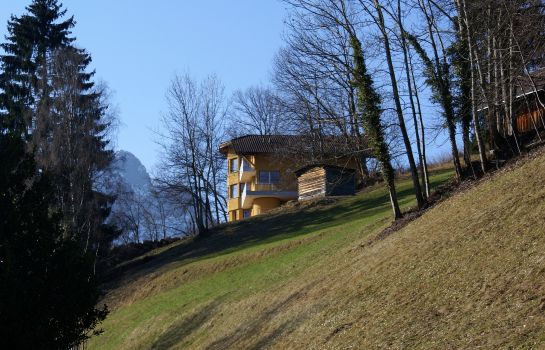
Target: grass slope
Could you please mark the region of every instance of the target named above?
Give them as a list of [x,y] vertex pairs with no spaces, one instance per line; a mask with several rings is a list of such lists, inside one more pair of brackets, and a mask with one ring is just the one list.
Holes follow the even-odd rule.
[[[383,240],[369,240],[390,223],[390,211],[386,192],[380,188],[324,207],[318,206],[276,215],[260,217],[227,227],[213,237],[169,247],[139,266],[128,269],[106,299],[114,309],[103,325],[104,333],[90,341],[89,348],[134,349],[198,348],[203,349],[245,348],[405,348],[418,349],[441,348],[536,348],[545,342],[545,156],[541,155],[515,169],[503,172],[490,180],[441,203],[399,231]],[[405,208],[413,204],[409,181],[400,182],[401,203]],[[432,177],[434,185],[447,181],[451,173],[443,170]]]

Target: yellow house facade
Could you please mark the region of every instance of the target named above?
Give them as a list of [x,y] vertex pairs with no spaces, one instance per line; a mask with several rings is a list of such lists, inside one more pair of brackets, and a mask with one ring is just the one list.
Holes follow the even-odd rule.
[[[297,157],[305,153],[304,149],[299,152],[299,148],[304,148],[306,143],[298,136],[280,135],[263,136],[257,135],[246,135],[223,143],[220,147],[220,151],[227,160],[227,199],[228,221],[234,221],[261,214],[278,207],[290,200],[298,200],[296,169],[304,165],[305,156]],[[354,169],[356,166],[353,161],[345,157],[343,162]]]

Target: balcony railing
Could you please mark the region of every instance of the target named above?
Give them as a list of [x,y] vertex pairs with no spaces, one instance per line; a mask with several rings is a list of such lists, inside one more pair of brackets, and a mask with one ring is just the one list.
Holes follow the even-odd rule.
[[295,184],[279,183],[280,184],[270,183],[255,183],[257,184],[253,184],[253,191],[261,191],[265,192],[270,191],[270,192],[293,191],[297,191],[297,185]]
[[250,186],[248,185],[242,187],[241,199],[240,204],[243,209],[250,209],[252,205],[255,198],[264,197],[269,197],[278,198],[282,200],[297,199],[297,189],[287,188],[279,184],[259,183],[255,183]]
[[282,190],[279,185],[280,184],[268,183],[258,183],[254,184],[254,191],[280,191]]

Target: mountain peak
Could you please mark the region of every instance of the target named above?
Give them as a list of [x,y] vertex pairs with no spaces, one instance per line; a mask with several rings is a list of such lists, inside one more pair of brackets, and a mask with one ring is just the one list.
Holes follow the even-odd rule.
[[132,152],[121,150],[116,153],[115,158],[113,163],[113,167],[115,170],[133,190],[137,190],[147,188],[151,185],[151,179],[145,167],[137,157]]

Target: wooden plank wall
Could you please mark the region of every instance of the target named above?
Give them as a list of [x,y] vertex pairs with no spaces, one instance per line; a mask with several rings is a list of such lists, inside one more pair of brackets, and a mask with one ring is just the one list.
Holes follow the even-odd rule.
[[298,187],[299,199],[307,199],[311,197],[321,195],[325,195],[326,187],[325,171],[323,167],[315,167],[310,169],[300,176],[298,180]]
[[526,112],[521,114],[516,117],[516,128],[519,133],[523,133],[531,131],[534,131],[536,127],[539,129],[543,126],[541,121],[540,114],[541,114],[539,110],[534,110],[530,112]]

